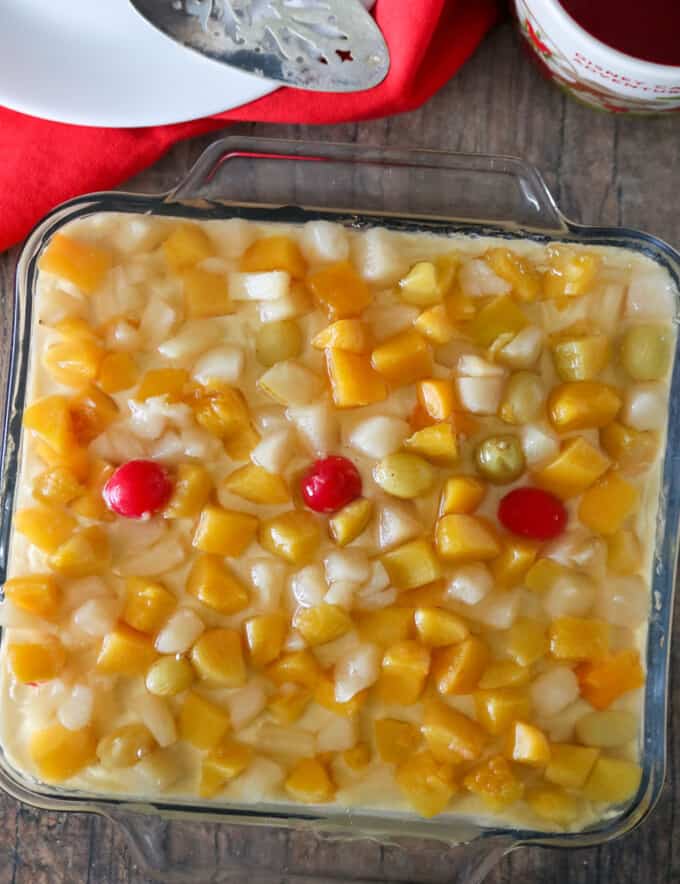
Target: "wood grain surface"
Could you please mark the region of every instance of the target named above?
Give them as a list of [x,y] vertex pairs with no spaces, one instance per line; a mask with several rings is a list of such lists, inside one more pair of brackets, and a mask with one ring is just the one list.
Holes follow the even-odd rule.
[[[230,131],[271,136],[356,142],[360,144],[422,147],[518,155],[535,164],[544,174],[563,211],[574,220],[590,224],[620,225],[647,230],[680,247],[680,212],[677,207],[680,166],[680,118],[676,117],[631,119],[599,114],[579,105],[542,79],[522,53],[510,26],[499,27],[455,79],[419,111],[398,117],[365,123],[319,128],[264,125],[232,127]],[[247,864],[228,878],[239,884],[300,884],[316,872],[320,881],[366,879],[430,884],[457,881],[457,858],[429,845],[405,851],[364,842],[353,846],[320,844],[311,834],[222,826],[220,830],[171,824],[165,832],[165,846],[180,869],[191,851],[207,858],[216,854]],[[85,814],[42,812],[0,795],[0,884],[145,884],[153,879],[138,863],[119,827],[109,820]],[[503,858],[485,879],[490,884],[640,884],[669,884],[680,881],[680,828],[675,819],[680,795],[680,696],[674,679],[667,780],[661,800],[652,816],[629,837],[602,847],[578,850],[520,849]],[[209,141],[201,139],[179,145],[158,164],[125,187],[148,192],[166,189],[178,180]],[[0,254],[0,290],[8,297],[17,251]],[[7,366],[8,338],[0,338],[0,370]],[[273,872],[264,878],[250,864],[265,863]],[[214,879],[194,873],[185,879],[195,884]],[[679,641],[673,654],[673,671],[680,657]],[[171,874],[160,877],[169,884]]]

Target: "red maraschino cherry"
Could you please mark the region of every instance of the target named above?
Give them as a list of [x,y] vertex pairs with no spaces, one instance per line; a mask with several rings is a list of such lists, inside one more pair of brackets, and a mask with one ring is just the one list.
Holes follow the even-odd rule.
[[537,540],[549,540],[555,538],[564,531],[567,521],[567,512],[562,502],[555,496],[541,489],[530,487],[515,488],[501,499],[498,509],[498,518],[505,528],[515,534]]
[[355,465],[347,458],[340,456],[330,456],[314,462],[301,478],[301,490],[304,501],[309,508],[320,513],[333,513],[345,506],[361,495],[362,483],[360,475]]
[[103,497],[106,504],[112,511],[126,518],[139,519],[149,517],[163,508],[168,501],[173,491],[173,484],[165,468],[151,460],[132,460],[118,467],[104,486]]

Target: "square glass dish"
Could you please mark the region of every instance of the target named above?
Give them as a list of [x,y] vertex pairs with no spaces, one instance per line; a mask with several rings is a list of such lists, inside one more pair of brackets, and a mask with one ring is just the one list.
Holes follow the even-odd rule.
[[[211,145],[178,189],[160,197],[108,192],[84,196],[58,207],[34,230],[19,259],[14,302],[11,363],[4,423],[1,485],[0,580],[6,577],[21,441],[21,423],[26,400],[38,256],[55,233],[72,220],[102,213],[152,214],[168,218],[211,220],[236,217],[269,222],[301,223],[313,219],[331,219],[358,229],[377,226],[403,231],[482,236],[619,247],[648,256],[670,274],[677,293],[680,277],[680,255],[660,240],[636,231],[582,227],[563,218],[538,173],[519,159],[277,141],[228,138]],[[392,845],[413,858],[415,871],[404,868],[404,879],[479,881],[505,851],[526,843],[575,848],[616,838],[636,826],[652,808],[661,790],[665,770],[669,648],[676,566],[680,487],[672,453],[677,446],[680,375],[676,345],[672,373],[670,407],[661,482],[646,651],[646,680],[640,754],[643,775],[636,797],[618,812],[577,833],[551,833],[485,826],[472,821],[419,820],[414,816],[347,811],[321,814],[301,808],[226,806],[187,800],[132,802],[120,796],[95,797],[41,784],[17,772],[3,751],[0,757],[0,786],[22,801],[42,808],[96,812],[119,822],[128,833],[150,873],[165,881],[188,881],[202,875],[214,881],[238,879],[250,865],[267,881],[265,865],[278,875],[315,874],[320,879],[399,880],[399,872],[387,872],[381,845]],[[420,866],[413,839],[445,846],[441,865]],[[233,849],[233,834],[221,840],[225,827],[261,827],[245,836],[249,846],[244,855]],[[295,858],[295,838],[307,851],[313,842],[317,857],[314,869]],[[280,833],[260,828],[284,829],[288,847],[281,853]]]

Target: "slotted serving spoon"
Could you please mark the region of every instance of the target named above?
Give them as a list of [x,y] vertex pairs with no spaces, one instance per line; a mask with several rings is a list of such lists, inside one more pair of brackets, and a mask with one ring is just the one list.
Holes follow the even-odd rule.
[[379,84],[389,71],[389,52],[379,28],[360,0],[130,0],[135,9],[149,22],[177,42],[213,59],[263,77],[280,81],[289,86],[319,91],[348,92],[364,90]]

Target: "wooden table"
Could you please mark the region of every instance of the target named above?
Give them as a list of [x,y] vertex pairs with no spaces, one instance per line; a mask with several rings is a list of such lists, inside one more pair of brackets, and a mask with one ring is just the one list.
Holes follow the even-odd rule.
[[[680,212],[677,207],[680,160],[680,120],[670,115],[663,119],[630,119],[595,113],[569,99],[551,85],[543,81],[525,58],[509,25],[495,31],[458,76],[423,108],[405,116],[372,122],[320,128],[264,125],[235,127],[230,130],[269,136],[347,141],[373,145],[409,146],[518,155],[535,164],[544,174],[560,206],[572,219],[591,224],[621,225],[648,231],[680,246]],[[109,821],[83,814],[73,815],[37,811],[0,796],[0,884],[139,884],[152,880],[139,869],[123,835]],[[629,837],[605,847],[571,852],[528,849],[508,855],[487,878],[488,884],[514,881],[547,884],[667,884],[680,881],[680,830],[675,813],[680,794],[680,702],[675,702],[669,736],[669,769],[664,792],[654,815]],[[451,882],[455,871],[443,853],[429,850],[408,859],[391,849],[344,847],[339,860],[319,849],[308,835],[287,839],[280,834],[233,832],[219,836],[228,840],[232,854],[269,855],[276,871],[267,884],[297,884],[322,864],[330,871],[335,868],[385,881]],[[163,161],[131,182],[131,189],[154,191],[166,189],[184,173],[208,141],[201,139],[177,146]],[[8,292],[16,257],[16,249],[0,257],[0,286]],[[260,876],[243,873],[231,879],[237,884],[253,884]],[[212,851],[212,833],[199,845],[201,851]],[[680,643],[676,643],[673,664],[680,660]]]

